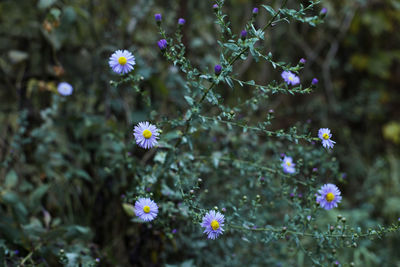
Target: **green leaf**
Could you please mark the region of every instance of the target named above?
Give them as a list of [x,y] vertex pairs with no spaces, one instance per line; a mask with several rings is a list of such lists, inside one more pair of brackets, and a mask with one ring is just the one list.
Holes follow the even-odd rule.
[[7,174],[5,180],[5,187],[9,189],[13,188],[18,182],[18,177],[17,173],[13,170],[10,170]]
[[270,6],[266,5],[262,5],[262,7],[266,9],[271,15],[272,16],[274,16],[276,13],[274,9]]
[[49,7],[55,3],[57,1],[55,0],[39,0],[38,4],[38,8],[41,9],[45,9]]

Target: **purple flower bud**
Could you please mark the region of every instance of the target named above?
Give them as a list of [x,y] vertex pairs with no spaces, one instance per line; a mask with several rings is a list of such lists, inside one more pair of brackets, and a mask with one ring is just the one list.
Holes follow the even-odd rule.
[[299,193],[298,196],[300,198],[304,197],[303,196],[302,193]]
[[224,206],[221,210],[222,212],[226,212],[226,208]]
[[240,36],[242,40],[246,39],[247,35],[247,31],[246,30],[242,30],[240,34]]
[[161,22],[162,18],[162,15],[160,14],[155,14],[155,21],[157,22]]
[[305,64],[306,63],[306,59],[302,58],[301,58],[299,62],[302,64]]
[[177,233],[177,229],[173,229],[172,232],[172,234],[176,234]]
[[260,182],[264,182],[265,180],[264,176],[263,178],[262,176],[260,179]]
[[215,64],[214,71],[217,76],[218,75],[221,73],[222,69],[221,65],[217,64],[216,66]]
[[164,39],[162,39],[158,41],[157,44],[158,46],[162,51],[166,49],[167,45],[167,41]]
[[317,172],[318,170],[319,169],[314,167],[312,170],[313,172]]
[[270,113],[274,113],[274,109],[269,109],[268,113],[269,112]]
[[283,153],[280,154],[281,157],[285,157],[285,154]]
[[96,258],[95,260],[98,264],[100,262],[100,258]]
[[294,198],[292,197],[294,197],[294,193],[290,193],[290,197]]
[[180,18],[178,20],[178,24],[180,25],[184,25],[186,21],[184,20],[186,19]]
[[313,78],[312,81],[312,85],[314,85],[318,84],[318,79],[317,78]]
[[213,7],[214,11],[217,12],[219,7],[217,4],[214,4]]
[[258,14],[259,10],[256,6],[255,9],[254,7],[252,11],[253,15],[254,15]]
[[327,12],[327,8],[322,8],[322,11],[321,9],[320,14],[325,15]]

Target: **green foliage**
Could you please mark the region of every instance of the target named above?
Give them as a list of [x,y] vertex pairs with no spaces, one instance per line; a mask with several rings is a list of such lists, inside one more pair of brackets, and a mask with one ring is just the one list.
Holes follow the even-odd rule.
[[[387,6],[360,1],[325,1],[328,11],[325,24],[320,1],[258,1],[261,10],[257,16],[250,14],[254,2],[217,0],[218,9],[212,10],[213,1],[113,1],[73,1],[41,0],[37,1],[4,1],[0,3],[0,42],[0,71],[2,110],[1,114],[0,263],[6,266],[204,266],[239,266],[244,263],[256,266],[394,266],[400,262],[397,252],[399,222],[399,171],[398,94],[394,72],[400,53],[389,45],[397,43],[399,36],[393,34],[400,12],[396,1],[384,1]],[[147,119],[163,131],[157,148],[145,151],[136,145],[132,133],[134,125]],[[112,52],[122,48],[130,50],[136,57],[135,71],[122,77],[110,72],[107,62]],[[325,211],[315,202],[315,194],[323,183],[336,183],[342,191],[343,200],[338,209]],[[216,240],[208,240],[200,225],[203,215],[212,209],[222,212],[226,218],[225,232]],[[134,203],[140,197],[150,197],[160,206],[157,218],[149,223],[142,223],[134,214]],[[323,149],[316,132],[323,127],[331,128],[337,143],[332,151]],[[281,153],[293,157],[296,167],[296,174],[284,174],[281,165]],[[302,82],[297,86],[288,86],[279,75],[285,70],[299,74]],[[73,96],[65,97],[57,93],[56,84],[66,80],[74,86]],[[164,52],[157,51],[157,39],[167,39],[168,45]],[[152,16],[162,10],[163,22],[157,28]],[[177,15],[185,14],[186,26],[177,25]],[[212,72],[215,64],[223,66],[219,75]],[[318,86],[310,84],[315,75],[321,80]],[[248,37],[241,39],[239,33],[245,28]],[[308,59],[306,64],[298,62],[301,57]],[[356,16],[359,9],[367,11]]]

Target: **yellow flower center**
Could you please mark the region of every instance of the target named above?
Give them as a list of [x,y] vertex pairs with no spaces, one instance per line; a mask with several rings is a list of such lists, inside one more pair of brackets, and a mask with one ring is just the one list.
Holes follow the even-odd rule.
[[143,207],[143,211],[146,213],[149,213],[150,211],[150,207],[146,205],[146,206]]
[[329,192],[330,193],[326,194],[326,197],[325,197],[328,202],[332,202],[333,201],[335,197],[333,193]]
[[293,77],[291,76],[290,76],[287,78],[291,81],[293,81]]
[[327,140],[328,138],[329,140],[329,134],[325,133],[322,135],[323,139]]
[[218,221],[214,220],[212,220],[211,225],[211,226],[213,230],[217,230],[219,228],[219,224]]
[[147,130],[144,130],[142,134],[144,138],[148,139],[152,136],[152,132],[150,130],[146,129]]
[[121,65],[125,65],[127,62],[127,58],[122,56],[118,58],[118,63]]
[[288,160],[288,162],[286,162],[287,166],[291,166],[291,164]]

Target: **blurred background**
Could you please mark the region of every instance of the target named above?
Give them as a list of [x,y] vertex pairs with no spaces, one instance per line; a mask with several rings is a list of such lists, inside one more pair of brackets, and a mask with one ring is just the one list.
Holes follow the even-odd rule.
[[[164,27],[168,34],[174,34],[179,16],[186,19],[183,33],[189,59],[198,69],[211,72],[221,52],[216,43],[219,34],[212,9],[213,1],[167,1],[141,0],[125,1],[85,0],[66,1],[54,0],[2,0],[0,5],[0,158],[2,165],[0,172],[0,260],[5,259],[10,266],[34,252],[27,260],[55,267],[62,248],[69,252],[68,259],[80,257],[90,262],[100,261],[101,266],[192,266],[205,250],[187,251],[184,246],[190,240],[183,234],[166,234],[132,223],[121,205],[121,200],[134,177],[124,166],[143,156],[135,150],[131,132],[135,123],[150,118],[152,110],[174,117],[183,108],[182,91],[183,78],[162,56],[156,44],[159,36],[154,20],[154,13],[162,13]],[[299,96],[277,95],[271,97],[269,104],[278,118],[272,124],[277,128],[285,128],[299,122],[311,123],[314,136],[320,127],[330,127],[337,144],[334,154],[341,170],[341,186],[353,223],[367,228],[378,224],[385,225],[400,220],[400,21],[400,0],[324,0],[316,14],[324,7],[328,10],[325,22],[317,27],[296,23],[276,25],[266,33],[266,45],[276,59],[296,64],[301,57],[307,60],[300,77],[306,83],[317,77],[320,83],[312,94]],[[364,266],[400,266],[398,251],[400,240],[398,234],[379,241],[365,241],[351,257],[353,261]],[[119,79],[108,67],[108,58],[116,49],[129,49],[136,57],[136,73],[144,77],[139,84],[143,94],[135,96],[135,89],[128,85],[117,90],[109,81]],[[251,16],[252,8],[264,3],[279,8],[280,1],[259,1],[233,0],[226,2],[225,8],[234,29],[238,34]],[[280,73],[264,62],[255,62],[250,58],[242,64],[235,65],[234,72],[244,80],[254,80],[261,84],[280,78]],[[65,80],[75,88],[71,97],[63,98],[57,95],[56,85]],[[268,19],[268,13],[261,9],[255,24],[261,27]],[[226,101],[248,95],[224,94]],[[289,1],[289,6],[297,7],[297,1]]]

